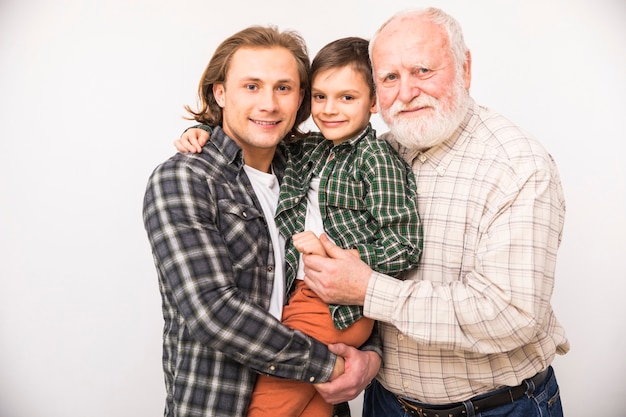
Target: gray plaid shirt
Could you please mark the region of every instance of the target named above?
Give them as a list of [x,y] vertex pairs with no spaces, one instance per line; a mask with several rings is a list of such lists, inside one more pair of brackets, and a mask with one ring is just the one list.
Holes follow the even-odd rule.
[[[158,274],[164,320],[163,363],[167,395],[165,415],[169,417],[198,416],[242,416],[246,414],[257,372],[275,376],[311,382],[322,382],[328,380],[336,359],[322,343],[284,326],[267,312],[274,276],[274,263],[272,247],[262,210],[244,170],[241,149],[217,126],[201,154],[177,154],[156,168],[149,180],[144,201],[143,216]],[[280,178],[286,163],[280,148],[274,160],[274,168]]]

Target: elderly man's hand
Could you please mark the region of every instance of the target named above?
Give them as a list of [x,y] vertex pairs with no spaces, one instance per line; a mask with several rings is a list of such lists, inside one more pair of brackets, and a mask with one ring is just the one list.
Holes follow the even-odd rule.
[[326,235],[322,234],[319,239],[323,246],[328,257],[323,257],[311,254],[303,255],[305,278],[305,282],[324,302],[329,303],[347,305],[363,305],[367,288],[372,271],[370,267],[360,259],[354,250],[344,250],[335,245]]

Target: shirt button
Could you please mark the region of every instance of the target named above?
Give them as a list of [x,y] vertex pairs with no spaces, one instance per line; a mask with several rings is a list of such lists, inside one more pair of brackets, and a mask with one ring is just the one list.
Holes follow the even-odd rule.
[[418,158],[419,158],[419,159],[422,163],[426,161],[427,158],[426,157],[424,154],[420,154]]
[[299,199],[297,196],[294,200],[294,201],[296,204],[299,203]]
[[403,387],[406,388],[404,389],[409,388],[409,383],[407,382],[403,382]]
[[272,272],[273,271],[273,267],[272,266],[268,266],[267,269],[268,272]]
[[313,376],[312,375],[309,379],[309,380],[312,384],[315,380],[315,377]]
[[398,340],[402,341],[404,339],[404,335],[402,334],[398,334]]
[[437,167],[436,170],[439,175],[443,175],[445,173],[445,169],[442,167]]
[[275,369],[275,365],[274,367],[273,365],[269,367],[270,371],[275,371],[276,367]]
[[245,218],[247,218],[247,214],[244,210],[244,212],[242,212],[242,216]]

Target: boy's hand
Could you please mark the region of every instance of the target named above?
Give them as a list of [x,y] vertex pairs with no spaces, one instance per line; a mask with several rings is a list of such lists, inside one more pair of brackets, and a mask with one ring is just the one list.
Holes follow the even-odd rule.
[[190,152],[193,153],[199,153],[202,151],[202,147],[206,144],[209,138],[209,134],[204,130],[197,128],[190,128],[182,134],[181,138],[177,139],[173,142],[177,150],[182,153]]
[[303,254],[313,254],[321,256],[327,256],[325,250],[317,236],[311,231],[305,231],[293,235],[292,237],[294,245],[299,252]]

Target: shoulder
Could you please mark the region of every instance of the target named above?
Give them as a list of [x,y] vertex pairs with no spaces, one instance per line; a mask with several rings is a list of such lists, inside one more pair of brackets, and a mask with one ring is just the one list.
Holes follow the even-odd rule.
[[150,175],[149,182],[153,186],[157,184],[161,189],[174,191],[177,188],[181,192],[180,184],[187,183],[201,182],[206,183],[206,179],[215,177],[215,175],[223,171],[223,165],[203,151],[201,154],[176,154],[157,166]]
[[189,177],[210,178],[221,177],[228,171],[228,167],[235,167],[243,164],[241,148],[233,141],[225,135],[219,127],[214,127],[210,140],[204,145],[200,153],[176,153],[157,167],[153,174],[165,175],[171,177],[175,176],[180,178]]
[[471,142],[475,145],[483,147],[487,157],[496,159],[516,167],[526,166],[526,169],[537,169],[546,164],[550,164],[552,159],[545,147],[530,133],[503,115],[483,106],[477,106],[475,117],[470,129]]
[[308,136],[289,143],[285,143],[285,147],[289,155],[304,155],[313,151],[321,143],[323,143],[327,140],[318,132],[311,132]]

